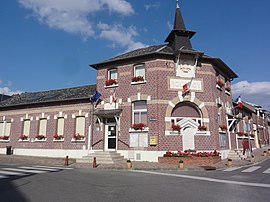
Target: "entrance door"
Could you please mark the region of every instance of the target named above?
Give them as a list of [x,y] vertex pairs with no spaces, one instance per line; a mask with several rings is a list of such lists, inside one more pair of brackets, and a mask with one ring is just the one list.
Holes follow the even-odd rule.
[[194,139],[194,135],[195,135],[197,130],[195,130],[197,129],[190,126],[186,126],[188,127],[185,127],[182,133],[183,150],[187,150],[189,149],[194,150],[195,148]]
[[116,148],[117,139],[117,135],[116,124],[110,123],[109,123],[105,125],[105,150],[115,150]]

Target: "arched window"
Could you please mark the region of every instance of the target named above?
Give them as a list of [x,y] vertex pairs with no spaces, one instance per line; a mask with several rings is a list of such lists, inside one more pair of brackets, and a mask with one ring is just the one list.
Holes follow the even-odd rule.
[[181,102],[177,104],[172,111],[171,116],[172,117],[171,122],[174,124],[184,118],[191,118],[199,124],[201,125],[202,121],[202,114],[200,110],[194,103],[190,102]]

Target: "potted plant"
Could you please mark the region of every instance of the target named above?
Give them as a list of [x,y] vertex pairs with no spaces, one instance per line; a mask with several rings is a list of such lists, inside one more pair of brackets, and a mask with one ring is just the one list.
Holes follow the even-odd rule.
[[183,160],[179,160],[179,167],[178,165],[179,169],[184,169],[184,161]]
[[56,134],[53,136],[55,140],[63,140],[65,138],[63,137],[65,136]]
[[36,138],[38,140],[45,140],[47,138],[43,135],[38,135],[40,134],[36,135],[35,139]]
[[108,79],[110,80],[106,80],[105,85],[107,86],[116,85],[117,84],[117,80],[115,79]]
[[142,76],[137,76],[136,78],[136,76],[132,78],[132,82],[135,82],[144,81],[144,77]]
[[219,81],[218,79],[217,84],[220,88],[224,87],[224,82],[220,80]]
[[219,126],[222,131],[226,131],[227,130],[227,126],[225,125],[221,125]]
[[132,168],[132,164],[131,160],[128,159],[127,162],[127,167],[128,169]]
[[21,140],[28,140],[28,136],[24,135],[22,135],[18,138]]
[[9,140],[9,136],[0,136],[0,140]]
[[77,133],[73,135],[73,139],[76,140],[83,140],[84,138],[84,136],[83,136],[78,133]]
[[203,125],[201,126],[200,124],[198,127],[199,132],[200,131],[206,131],[207,129],[207,127]]
[[172,124],[171,128],[172,128],[173,131],[177,131],[180,132],[181,128],[179,125]]
[[139,124],[132,124],[132,128],[135,130],[143,130],[145,128],[145,124],[141,123],[137,123]]
[[232,166],[232,159],[228,159],[227,162],[227,166]]

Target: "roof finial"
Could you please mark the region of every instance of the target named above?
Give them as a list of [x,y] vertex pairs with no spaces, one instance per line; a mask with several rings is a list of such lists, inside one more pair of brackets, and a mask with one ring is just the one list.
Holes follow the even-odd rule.
[[180,8],[178,2],[178,0],[176,0],[176,8]]

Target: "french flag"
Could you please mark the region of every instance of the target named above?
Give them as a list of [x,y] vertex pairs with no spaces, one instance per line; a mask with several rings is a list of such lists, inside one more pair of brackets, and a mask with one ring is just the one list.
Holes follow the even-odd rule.
[[241,97],[239,96],[237,100],[237,103],[238,107],[242,109],[243,107],[242,100],[241,102]]

